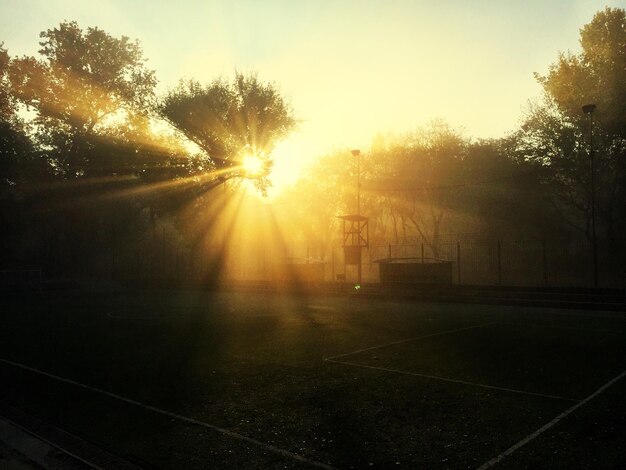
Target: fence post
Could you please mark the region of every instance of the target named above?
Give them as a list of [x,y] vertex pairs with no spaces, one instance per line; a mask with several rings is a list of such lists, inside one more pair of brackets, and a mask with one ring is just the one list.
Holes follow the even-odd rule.
[[457,241],[457,264],[458,284],[461,284],[461,256],[460,245],[460,241]]
[[424,254],[424,244],[422,241],[421,246],[421,263],[424,264],[424,259],[425,261]]
[[497,259],[498,285],[502,285],[502,281],[501,260],[501,242],[499,239],[497,242]]

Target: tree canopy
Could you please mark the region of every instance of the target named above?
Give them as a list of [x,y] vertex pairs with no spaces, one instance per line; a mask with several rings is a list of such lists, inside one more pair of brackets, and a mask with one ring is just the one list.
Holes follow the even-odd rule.
[[12,95],[10,91],[8,77],[8,71],[10,59],[7,50],[4,48],[2,43],[0,43],[0,122],[7,122],[12,118],[14,111],[12,100]]
[[56,168],[71,178],[84,174],[90,163],[89,154],[92,147],[88,139],[107,124],[107,118],[123,119],[131,114],[144,113],[154,97],[155,76],[153,71],[147,69],[140,45],[126,37],[116,38],[97,28],[88,28],[84,31],[74,22],[63,22],[58,27],[41,32],[40,51],[41,58],[23,57],[11,61],[10,74],[12,92],[17,99],[36,112],[34,123],[37,127],[37,137],[43,146],[56,150]]
[[166,95],[157,107],[159,114],[199,147],[215,169],[219,170],[222,178],[245,176],[240,167],[243,158],[251,153],[264,161],[264,170],[254,177],[256,185],[262,190],[266,188],[269,182],[267,178],[271,165],[270,154],[278,140],[286,136],[296,123],[292,111],[273,84],[260,82],[256,75],[245,75],[237,73],[231,83],[219,78],[205,86],[194,80],[183,81]]
[[[551,205],[569,225],[590,236],[591,199],[590,195],[591,179],[589,156],[591,131],[595,153],[597,212],[602,228],[612,246],[618,247],[618,233],[623,233],[626,216],[626,99],[626,10],[606,8],[594,15],[592,21],[580,30],[581,53],[560,54],[557,61],[550,66],[546,75],[535,74],[544,91],[543,101],[532,105],[525,121],[517,135],[517,158],[543,168],[542,176]],[[593,115],[593,130],[588,117],[582,111],[582,106],[592,103],[598,106]]]
[[[236,73],[232,79],[185,80],[159,98],[155,97],[156,75],[148,67],[140,44],[124,36],[115,37],[98,28],[82,28],[75,22],[66,21],[41,33],[39,55],[12,58],[0,42],[0,219],[13,227],[2,242],[17,244],[25,232],[36,240],[43,224],[50,239],[41,242],[40,252],[55,252],[64,242],[79,260],[88,252],[94,233],[106,233],[135,226],[154,234],[159,217],[176,227],[182,239],[195,237],[179,221],[183,218],[197,222],[194,214],[207,223],[196,224],[196,237],[215,242],[207,226],[216,225],[229,191],[207,191],[229,179],[250,178],[261,192],[268,187],[274,146],[296,126],[295,114],[274,83],[263,83],[256,75]],[[399,137],[377,140],[370,150],[363,149],[361,172],[361,211],[370,218],[370,235],[383,243],[423,243],[434,257],[451,234],[499,237],[548,237],[552,234],[575,238],[574,231],[590,236],[590,121],[580,107],[595,102],[593,133],[596,169],[598,234],[618,260],[625,249],[623,239],[626,220],[626,10],[606,7],[580,30],[580,52],[559,54],[545,72],[534,75],[545,91],[542,99],[531,104],[520,128],[500,139],[476,140],[440,120]],[[354,212],[358,161],[345,149],[323,156],[303,176],[295,189],[283,195],[283,205],[291,207],[290,227],[318,248],[321,259],[337,241],[336,215]],[[50,207],[64,207],[56,219],[34,209],[37,200]],[[247,170],[243,161],[252,154],[261,160],[260,171]],[[121,237],[104,237],[112,249]],[[88,204],[97,198],[98,211]],[[25,106],[32,114],[21,113]],[[36,196],[27,192],[36,187]]]
[[605,131],[611,135],[626,137],[626,61],[626,10],[608,7],[594,15],[593,20],[580,30],[580,40],[581,50],[578,54],[562,53],[556,62],[550,66],[547,75],[536,74],[537,79],[562,114],[577,123],[582,120],[581,106],[588,103],[594,103],[598,106],[597,121]]

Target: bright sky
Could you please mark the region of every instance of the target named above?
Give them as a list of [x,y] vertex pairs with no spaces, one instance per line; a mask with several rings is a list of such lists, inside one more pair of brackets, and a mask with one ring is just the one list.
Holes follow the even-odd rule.
[[115,36],[126,35],[141,42],[149,67],[156,70],[161,93],[184,77],[209,81],[220,75],[232,77],[234,71],[257,71],[261,80],[274,82],[291,104],[301,122],[299,129],[279,150],[277,170],[289,175],[316,155],[336,147],[367,148],[377,132],[405,132],[434,118],[443,118],[456,127],[464,128],[469,137],[498,137],[516,128],[527,101],[540,93],[532,72],[544,73],[560,51],[578,51],[579,29],[605,6],[626,8],[626,0],[445,0],[313,1],[269,0],[257,1],[117,0],[0,0],[0,39],[11,55],[36,54],[39,32],[56,26],[63,20],[76,20],[82,27],[97,26]]

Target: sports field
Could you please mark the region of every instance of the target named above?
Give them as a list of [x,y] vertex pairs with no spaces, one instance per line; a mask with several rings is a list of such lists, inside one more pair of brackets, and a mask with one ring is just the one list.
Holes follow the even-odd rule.
[[626,468],[626,314],[619,313],[441,303],[396,302],[357,296],[295,296],[276,294],[162,290],[127,293],[42,293],[6,296],[0,302],[0,404],[9,405],[93,443],[144,468],[182,469],[230,468]]

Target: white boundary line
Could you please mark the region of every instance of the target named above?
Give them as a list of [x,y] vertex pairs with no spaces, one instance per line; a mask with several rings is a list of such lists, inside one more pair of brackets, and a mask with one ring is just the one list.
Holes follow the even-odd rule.
[[426,338],[440,336],[450,334],[457,332],[469,330],[496,324],[499,322],[490,322],[476,325],[438,332],[420,336],[409,338],[392,342],[365,348],[342,354],[331,356],[323,359],[329,361],[363,352],[395,345]]
[[537,430],[518,442],[502,453],[481,465],[477,470],[484,470],[489,468],[496,464],[515,451],[528,443],[555,425],[560,421],[579,408],[603,392],[619,380],[626,376],[626,369],[623,372],[602,386],[590,395],[577,403]]
[[201,421],[161,409],[108,391],[80,383],[73,380],[62,377],[19,363],[0,358],[0,362],[66,383],[134,405],[144,409],[176,419],[185,422],[203,427],[212,430],[229,437],[247,442],[271,452],[305,463],[314,467],[330,470],[334,470],[335,467],[316,461],[263,442],[253,438]]
[[509,388],[495,386],[439,376],[424,374],[408,371],[361,364],[353,362],[336,360],[338,359],[359,353],[381,348],[426,338],[435,337],[488,326],[502,323],[500,322],[490,322],[466,327],[453,329],[392,342],[365,348],[342,354],[328,357],[323,360],[327,362],[363,368],[407,375],[452,383],[520,394],[540,397],[568,401],[575,402],[579,400],[573,398],[532,392]]
[[575,402],[579,400],[577,399],[560,396],[538,393],[503,387],[494,386],[486,384],[477,383],[456,379],[401,370],[361,364],[352,362],[340,361],[329,359],[327,362],[340,364],[363,368],[388,372],[424,378],[477,387],[513,393],[540,397],[568,401]]
[[599,329],[587,328],[583,328],[571,326],[565,326],[544,324],[534,323],[525,323],[503,322],[499,322],[503,325],[508,326],[518,326],[522,325],[526,327],[546,328],[571,330],[584,332],[603,333],[619,336],[623,335],[626,331],[618,330]]

